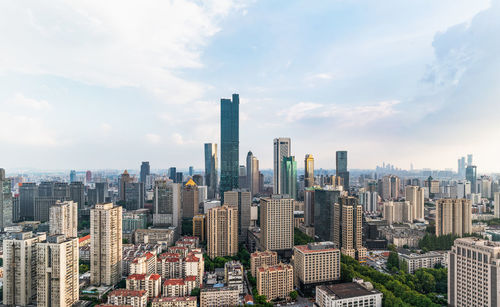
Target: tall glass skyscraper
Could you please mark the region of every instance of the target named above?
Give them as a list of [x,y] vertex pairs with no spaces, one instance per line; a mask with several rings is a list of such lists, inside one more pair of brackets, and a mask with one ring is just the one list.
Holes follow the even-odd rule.
[[207,195],[208,199],[215,199],[216,197],[218,181],[218,166],[217,147],[217,143],[204,143],[205,163],[205,184],[207,187]]
[[336,174],[337,176],[342,178],[343,180],[343,184],[344,190],[349,191],[349,173],[347,170],[347,151],[337,151],[336,154]]
[[239,94],[233,94],[232,99],[221,99],[221,168],[220,191],[220,195],[223,202],[224,192],[238,188],[239,170]]
[[477,193],[477,170],[476,166],[470,165],[469,164],[466,168],[466,180],[470,182],[471,188],[471,193]]
[[145,187],[146,183],[146,178],[149,174],[150,176],[150,165],[148,161],[144,161],[146,162],[142,162],[140,170],[140,183],[141,181],[144,185]]
[[297,199],[297,164],[293,155],[288,157],[283,157],[282,168],[282,194],[287,194],[290,198]]

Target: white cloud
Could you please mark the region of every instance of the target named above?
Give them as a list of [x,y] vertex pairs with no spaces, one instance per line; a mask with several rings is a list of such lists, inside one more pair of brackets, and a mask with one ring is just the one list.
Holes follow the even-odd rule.
[[22,1],[0,2],[0,28],[2,32],[0,43],[0,73],[9,71],[30,74],[46,74],[59,76],[82,82],[110,87],[119,87],[126,86],[143,88],[158,95],[167,103],[182,103],[200,97],[206,88],[204,84],[185,80],[177,75],[176,70],[184,68],[199,68],[203,66],[200,60],[201,50],[209,38],[219,31],[218,23],[225,15],[242,6],[228,0],[214,0],[201,2],[176,0],[172,1],[154,0],[140,2],[114,1],[79,1],[58,0],[48,3],[32,3],[28,6]]
[[285,118],[287,122],[294,122],[307,119],[311,119],[330,118],[335,120],[332,124],[338,124],[345,127],[352,126],[363,126],[385,118],[389,117],[398,113],[395,106],[399,104],[399,101],[383,101],[375,104],[355,106],[352,107],[344,105],[330,104],[322,104],[310,102],[301,102],[292,106],[285,111],[282,111],[277,114]]
[[161,142],[161,136],[157,134],[149,133],[145,135],[146,139],[149,143],[156,144],[162,143]]
[[33,110],[44,110],[49,109],[52,107],[47,101],[43,100],[38,100],[31,98],[26,97],[21,93],[17,93],[15,96],[10,99],[6,100],[6,104],[12,107],[25,107],[29,108]]
[[46,127],[42,119],[34,117],[13,114],[6,112],[0,112],[0,121],[5,129],[0,129],[0,141],[3,143],[18,145],[39,146],[53,146],[58,145],[55,132]]

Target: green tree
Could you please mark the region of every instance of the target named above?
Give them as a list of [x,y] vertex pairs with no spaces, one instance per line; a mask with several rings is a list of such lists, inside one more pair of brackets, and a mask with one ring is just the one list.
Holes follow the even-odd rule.
[[387,269],[391,271],[395,271],[399,270],[400,266],[399,265],[399,258],[397,252],[391,251],[387,260],[387,266],[386,264]]
[[297,291],[293,290],[295,291],[291,291],[289,295],[291,299],[291,300],[295,301],[297,299],[298,295]]
[[86,264],[80,264],[79,267],[79,273],[81,274],[85,273],[89,271],[89,266]]
[[301,231],[297,228],[294,228],[294,245],[305,245],[308,243],[314,242],[314,238],[311,237],[307,235]]
[[200,295],[200,288],[195,288],[191,291],[190,295],[193,296],[199,297]]

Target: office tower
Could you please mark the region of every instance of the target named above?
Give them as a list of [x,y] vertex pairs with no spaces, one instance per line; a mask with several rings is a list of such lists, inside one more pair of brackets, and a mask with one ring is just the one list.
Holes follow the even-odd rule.
[[73,182],[77,181],[76,180],[76,172],[75,170],[71,170],[70,173],[70,183]]
[[262,266],[273,266],[277,264],[277,253],[272,251],[257,251],[253,253],[252,253],[250,257],[251,271],[251,275],[254,277],[258,276],[257,275],[257,269]]
[[282,194],[281,187],[282,189],[282,169],[283,157],[287,157],[291,156],[291,138],[275,138],[273,142],[274,146],[274,159],[273,166],[274,164],[273,183],[273,194]]
[[141,163],[140,174],[140,180],[138,180],[144,184],[145,187],[146,183],[146,179],[149,174],[150,176],[150,165],[148,161],[146,161]]
[[215,207],[208,210],[207,217],[207,244],[209,257],[213,259],[216,257],[232,256],[236,255],[238,251],[238,213],[236,207],[225,205],[220,207]]
[[382,178],[380,182],[379,194],[380,194],[383,200],[399,199],[400,183],[400,178],[396,176],[392,175],[387,175]]
[[92,182],[92,174],[90,170],[87,170],[86,173],[86,177],[85,175],[86,181],[87,184],[91,182]]
[[107,201],[106,198],[108,198],[108,183],[106,182],[97,182],[99,183],[95,183],[95,185],[97,196],[96,203],[103,203]]
[[347,151],[337,151],[336,154],[336,176],[342,178],[344,190],[349,192],[349,173],[347,169]]
[[495,218],[500,218],[500,192],[495,192],[494,195],[494,214]]
[[247,178],[247,174],[246,167],[245,165],[241,165],[239,166],[238,185],[239,187],[246,188],[248,189]]
[[413,211],[412,215],[413,219],[419,220],[423,220],[424,218],[424,196],[425,192],[423,188],[416,186],[406,186],[405,190],[406,200],[409,201],[412,207]]
[[46,242],[36,244],[37,298],[37,306],[71,306],[79,300],[79,257],[78,238],[67,238],[63,235],[58,235],[54,236],[48,236]]
[[121,174],[119,182],[119,200],[124,201],[126,201],[126,192],[127,184],[132,182],[133,180],[130,176],[127,170],[125,170],[123,174]]
[[448,306],[498,306],[498,302],[497,298],[499,289],[498,281],[500,257],[500,243],[476,238],[460,238],[455,240],[454,245],[449,253],[448,274]]
[[238,188],[239,145],[239,94],[233,94],[232,99],[221,99],[221,168],[220,191],[221,199],[223,197],[224,192]]
[[24,221],[29,220],[34,220],[35,199],[37,196],[37,187],[35,183],[20,183],[19,190],[19,199],[20,215],[20,219]]
[[232,206],[238,209],[238,242],[246,242],[248,229],[250,225],[250,209],[252,201],[251,193],[247,191],[238,189],[239,190],[227,191],[224,194],[224,204],[227,205]]
[[49,222],[49,231],[50,235],[63,235],[69,238],[74,237],[78,237],[78,207],[76,202],[70,201],[57,201],[56,204],[50,207]]
[[36,299],[37,286],[36,273],[36,244],[45,241],[47,235],[43,234],[35,236],[30,232],[20,232],[18,233],[13,233],[12,238],[3,241],[3,304],[7,305],[26,306],[35,303]]
[[313,189],[306,189],[304,192],[304,217],[305,225],[308,226],[313,226],[314,224],[314,208],[315,204],[314,200],[315,196],[315,190]]
[[251,151],[249,151],[247,157],[246,164],[247,162],[246,169],[247,171],[246,180],[248,188],[251,193],[251,197],[259,193],[260,184],[259,163],[258,159],[255,157]]
[[177,172],[176,174],[176,178],[174,182],[177,183],[182,184],[183,182],[184,177],[183,176],[183,172]]
[[153,225],[158,226],[173,226],[179,228],[181,227],[182,214],[181,209],[182,189],[180,184],[173,183],[163,179],[157,179],[155,183],[153,199]]
[[[198,187],[203,186],[204,186],[203,181],[203,176],[199,174],[196,174],[192,176],[192,180],[195,182]],[[207,187],[207,193],[206,193],[208,196],[208,189]],[[207,199],[207,197],[204,198]]]
[[213,143],[204,143],[205,163],[205,184],[208,188],[208,199],[215,199],[218,190],[217,185],[218,187],[218,167],[217,148],[217,144]]
[[439,199],[436,204],[436,220],[435,222],[436,236],[439,236],[449,234],[453,234],[461,236],[472,232],[472,208],[470,200],[462,199]]
[[333,241],[340,249],[342,253],[350,256],[359,260],[366,257],[366,249],[362,245],[362,209],[361,205],[357,204],[357,199],[354,197],[347,197],[345,196],[340,198],[340,203],[334,203],[333,226]]
[[395,223],[412,223],[414,219],[413,212],[414,214],[414,208],[410,201],[404,201],[398,202],[388,201],[383,203],[383,217],[387,222],[389,226]]
[[199,197],[198,192],[199,194],[198,188],[195,182],[191,179],[184,185],[182,191],[182,217],[190,219],[195,215],[199,213]]
[[302,292],[312,292],[316,285],[332,282],[340,279],[340,251],[333,242],[323,242],[311,243],[294,247],[294,259],[293,263],[296,282],[296,286],[300,288]]
[[143,208],[144,208],[144,184],[141,182],[130,182],[125,184],[125,208],[128,210],[137,210]]
[[54,195],[54,190],[55,182],[49,181],[42,181],[38,186],[38,192],[37,197],[53,197]]
[[323,241],[333,241],[333,214],[334,204],[338,202],[341,195],[341,192],[337,190],[322,190],[318,189],[314,191],[314,234],[319,237]]
[[462,179],[465,175],[466,164],[465,161],[465,157],[462,157],[458,159],[458,170],[457,172],[458,176],[462,177]]
[[11,190],[11,179],[6,179],[5,174],[5,170],[0,167],[0,230],[4,230],[5,227],[12,226],[13,222],[13,202]]
[[472,166],[473,164],[473,156],[472,154],[468,154],[467,157],[467,164],[468,166]]
[[294,200],[283,195],[273,195],[269,198],[261,198],[260,203],[260,214],[261,236],[261,247],[265,250],[271,250],[275,251],[290,250],[293,248],[294,236],[293,209],[293,204]]
[[91,279],[90,283],[93,285],[105,285],[109,286],[114,285],[120,281],[122,276],[122,206],[115,206],[111,203],[103,203],[101,204],[96,204],[95,208],[91,209],[90,220],[91,249],[90,253],[91,259]]
[[206,241],[206,216],[203,214],[198,214],[193,217],[193,222],[192,220],[193,226],[193,236],[198,237],[201,243],[202,242]]
[[83,209],[85,205],[85,187],[83,183],[81,182],[72,182],[69,187],[70,194],[69,199],[77,204],[78,209]]
[[312,154],[306,154],[305,159],[305,167],[304,180],[304,184],[305,188],[313,187],[314,185],[314,159]]
[[176,180],[176,173],[177,175],[176,167],[170,167],[169,170],[169,179],[171,179],[175,184]]
[[297,199],[297,164],[293,155],[289,157],[283,157],[282,162],[282,186],[281,191],[283,195],[288,195],[290,198]]
[[281,263],[273,266],[262,266],[257,269],[257,291],[259,295],[263,295],[269,300],[273,300],[279,298],[288,298],[289,294],[293,291],[293,286],[294,282],[293,277],[293,267],[289,264],[285,264]]
[[470,182],[471,184],[471,193],[478,193],[477,190],[477,181],[476,183],[477,177],[477,170],[476,166],[470,165],[468,165],[466,169],[466,180]]

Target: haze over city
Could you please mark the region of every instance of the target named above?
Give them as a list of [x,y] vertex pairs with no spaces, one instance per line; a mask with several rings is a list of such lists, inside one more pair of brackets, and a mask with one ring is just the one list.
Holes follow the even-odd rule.
[[137,168],[138,162],[148,160],[154,169],[173,166],[203,168],[203,142],[219,143],[220,98],[240,93],[240,162],[250,149],[259,159],[261,169],[272,169],[272,141],[276,136],[292,137],[292,154],[301,158],[307,153],[314,154],[317,168],[335,169],[335,150],[349,150],[349,168],[371,169],[385,161],[405,169],[413,168],[456,169],[456,158],[472,152],[479,172],[500,172],[498,136],[500,47],[500,1],[278,1],[237,1],[215,0],[198,2],[174,1],[148,1],[139,6],[119,1],[55,1],[27,5],[22,1],[3,1],[0,5],[0,120],[1,166],[7,169],[77,170]]

